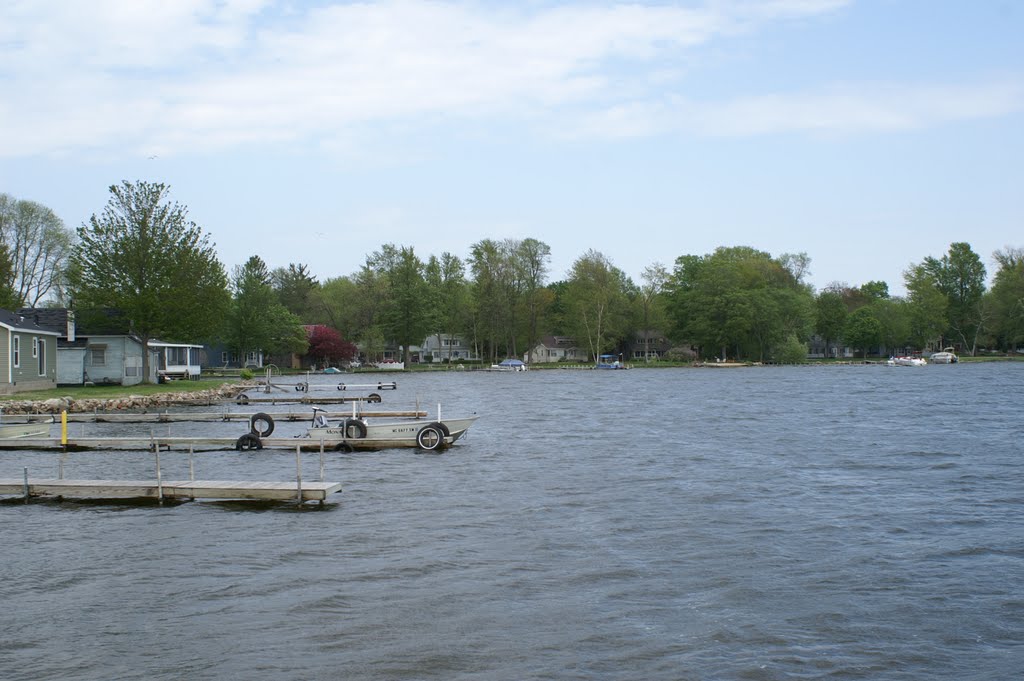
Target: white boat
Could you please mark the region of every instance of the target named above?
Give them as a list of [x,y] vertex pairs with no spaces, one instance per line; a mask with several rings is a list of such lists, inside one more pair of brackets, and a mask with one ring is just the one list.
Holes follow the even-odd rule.
[[927,362],[923,358],[915,357],[905,357],[890,357],[886,364],[890,366],[926,366]]
[[372,413],[364,413],[343,419],[332,425],[320,414],[315,416],[306,436],[314,440],[323,441],[325,449],[352,450],[374,450],[407,447],[417,447],[423,450],[434,451],[446,448],[462,437],[477,419],[476,415],[458,418],[440,418],[440,408],[437,419],[415,418],[374,417]]
[[380,370],[391,370],[395,371],[400,370],[404,370],[405,366],[404,362],[399,362],[392,360],[385,360],[375,364],[375,367]]
[[14,423],[0,424],[0,439],[35,438],[48,438],[50,435],[50,422],[33,422],[29,423]]
[[959,361],[957,355],[951,351],[945,350],[943,351],[934,353],[930,356],[929,361],[935,364],[947,364],[956,363]]
[[525,363],[517,359],[506,359],[498,364],[491,365],[489,371],[516,372],[527,371],[528,367]]

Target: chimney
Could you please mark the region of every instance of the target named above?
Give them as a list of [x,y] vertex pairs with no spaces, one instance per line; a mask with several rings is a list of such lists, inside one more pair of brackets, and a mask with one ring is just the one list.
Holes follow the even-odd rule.
[[75,325],[74,312],[68,309],[67,314],[67,340],[70,342],[74,342],[76,329]]

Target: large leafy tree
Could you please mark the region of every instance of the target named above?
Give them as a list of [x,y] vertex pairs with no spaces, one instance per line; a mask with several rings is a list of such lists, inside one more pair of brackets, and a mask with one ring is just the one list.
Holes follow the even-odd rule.
[[242,266],[235,269],[232,279],[232,303],[226,319],[225,336],[226,343],[240,358],[250,351],[262,351],[269,353],[295,352],[302,355],[306,349],[306,335],[299,318],[287,310],[279,301],[271,284],[271,276],[265,263],[260,257],[254,255]]
[[815,302],[815,331],[824,341],[826,354],[828,354],[833,344],[841,339],[848,314],[848,310],[841,294],[833,290],[823,290],[817,296]]
[[52,210],[38,203],[15,199],[5,194],[0,194],[0,238],[8,251],[10,261],[9,284],[19,302],[28,307],[37,307],[45,300],[59,294],[67,258],[74,244],[75,235]]
[[[461,259],[445,251],[439,258],[433,255],[429,258],[425,268],[425,276],[432,303],[432,316],[430,322],[432,332],[436,335],[440,344],[441,334],[455,335],[464,326],[467,315],[467,283],[465,279],[465,267]],[[447,360],[451,360],[451,347],[449,343]]]
[[564,293],[565,324],[578,341],[585,339],[591,355],[595,361],[603,353],[611,349],[625,331],[628,319],[629,305],[627,294],[632,285],[624,273],[613,265],[611,261],[600,252],[590,249],[573,263]]
[[852,313],[847,320],[843,333],[843,337],[849,345],[862,351],[862,356],[866,357],[869,350],[880,343],[882,339],[882,326],[869,307],[862,307]]
[[929,257],[924,260],[922,267],[939,291],[945,295],[948,304],[947,309],[948,334],[958,339],[973,356],[976,352],[978,339],[985,326],[987,309],[982,303],[985,287],[986,268],[979,257],[966,242],[957,242],[950,245],[949,251],[940,259]]
[[[677,334],[709,351],[720,352],[722,357],[752,355],[762,359],[771,355],[775,345],[790,342],[793,337],[800,343],[807,339],[814,322],[813,297],[809,288],[798,279],[806,269],[806,259],[790,257],[786,263],[749,247],[721,247],[708,256],[687,255],[678,258],[670,284],[670,313],[675,321]],[[794,272],[794,262],[799,263],[799,272]]]
[[[131,331],[139,336],[147,348],[150,340],[156,337],[171,341],[195,342],[211,339],[220,329],[230,301],[225,272],[207,235],[188,218],[186,208],[167,199],[169,187],[160,183],[126,182],[110,187],[110,198],[102,213],[93,216],[77,230],[79,241],[70,258],[68,275],[69,289],[76,309],[82,311],[113,310],[122,316]],[[144,356],[144,375],[149,376],[148,351]]]
[[941,342],[942,336],[947,328],[947,319],[948,299],[939,289],[933,277],[924,266],[919,264],[912,266],[903,273],[908,294],[907,301],[909,308],[908,314],[910,326],[910,342],[919,348],[923,348],[937,340]]
[[994,318],[994,330],[1001,348],[1012,350],[1024,343],[1024,249],[1016,248],[1007,248],[994,254],[994,258],[999,267],[994,277],[991,293],[991,300]]
[[424,264],[416,255],[412,247],[387,244],[369,258],[367,264],[383,276],[387,284],[387,294],[381,317],[383,332],[404,348],[404,361],[408,364],[411,360],[411,346],[420,344],[430,331],[430,321],[433,310],[424,272]]
[[287,310],[304,321],[311,320],[315,314],[318,300],[317,294],[319,287],[317,280],[310,274],[306,265],[291,263],[287,268],[279,267],[273,270],[270,274],[271,282],[280,302],[284,305]]

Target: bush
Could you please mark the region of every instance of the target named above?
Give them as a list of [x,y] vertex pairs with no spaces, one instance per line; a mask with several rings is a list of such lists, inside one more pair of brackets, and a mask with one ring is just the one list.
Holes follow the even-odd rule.
[[253,379],[254,375],[253,371],[248,368],[244,368],[240,370],[240,378],[243,380],[249,380]]
[[781,364],[797,364],[806,362],[808,350],[806,345],[798,340],[795,336],[789,336],[786,340],[781,343],[774,349],[773,356],[774,361]]

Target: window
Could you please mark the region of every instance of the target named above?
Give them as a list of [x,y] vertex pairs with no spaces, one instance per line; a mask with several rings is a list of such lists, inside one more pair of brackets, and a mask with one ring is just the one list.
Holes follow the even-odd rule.
[[20,336],[15,335],[13,338],[13,345],[12,349],[13,361],[13,366],[16,368],[20,367]]
[[46,370],[45,343],[44,339],[37,339],[35,345],[37,347],[38,355],[38,368],[39,376],[46,376]]
[[32,342],[32,357],[34,358],[38,357],[39,352],[38,351],[39,341],[38,337],[33,337]]
[[90,364],[93,366],[105,366],[105,355],[106,345],[94,345],[89,347],[90,355]]

